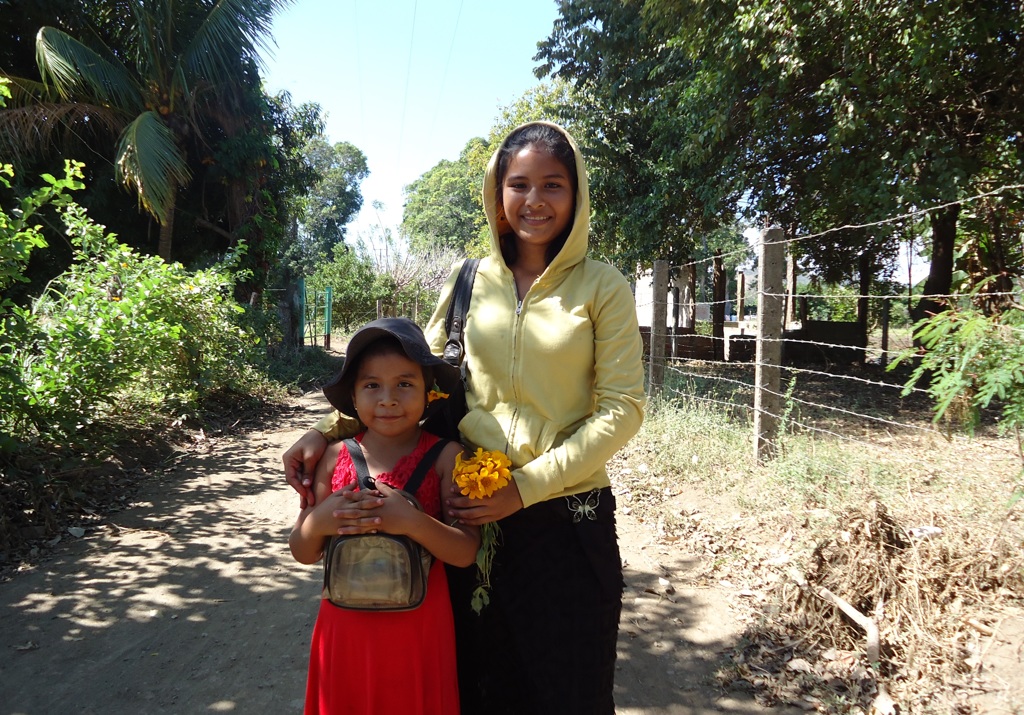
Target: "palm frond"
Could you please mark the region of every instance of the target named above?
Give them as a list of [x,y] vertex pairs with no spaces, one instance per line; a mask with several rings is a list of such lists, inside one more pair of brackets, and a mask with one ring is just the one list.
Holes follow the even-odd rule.
[[193,78],[204,78],[215,84],[232,73],[232,69],[238,66],[239,59],[252,60],[262,65],[258,50],[267,49],[273,17],[277,11],[291,4],[295,0],[218,0],[196,33],[192,41],[180,57],[179,64],[186,69],[186,76]]
[[57,95],[51,88],[39,81],[26,78],[6,75],[0,75],[0,78],[7,80],[7,86],[11,93],[11,97],[7,102],[7,107],[19,107],[42,101],[49,101],[57,99]]
[[141,206],[164,224],[167,219],[176,187],[187,184],[191,178],[185,156],[177,144],[173,133],[156,112],[148,111],[141,114],[126,127],[120,138],[117,156],[117,175],[119,180],[137,192]]
[[109,59],[65,33],[52,27],[42,27],[36,36],[37,61],[44,83],[52,82],[62,98],[72,100],[78,94],[84,92],[102,102],[107,102],[116,107],[130,111],[141,111],[144,106],[136,78],[117,59]]
[[176,32],[177,25],[172,17],[171,0],[161,0],[157,2],[137,2],[127,4],[134,21],[128,23],[129,29],[127,36],[129,46],[133,47],[133,64],[138,75],[156,81],[166,91],[165,82],[167,64],[174,62],[174,49],[166,44],[166,34]]
[[76,149],[81,150],[83,144],[88,145],[91,138],[101,134],[115,136],[122,130],[127,120],[125,115],[108,107],[78,102],[51,102],[29,101],[17,106],[12,106],[0,112],[0,156],[20,162],[40,156],[50,147],[57,147],[68,157]]

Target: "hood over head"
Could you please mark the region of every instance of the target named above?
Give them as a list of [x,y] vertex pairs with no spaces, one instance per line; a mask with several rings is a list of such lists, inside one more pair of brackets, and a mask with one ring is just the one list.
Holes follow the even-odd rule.
[[589,200],[589,188],[584,159],[575,141],[565,129],[555,123],[538,121],[524,124],[509,133],[492,156],[486,171],[483,187],[483,202],[490,231],[490,246],[491,256],[503,263],[500,239],[502,227],[508,235],[513,235],[507,223],[500,225],[497,218],[499,202],[499,189],[497,177],[499,156],[513,134],[526,127],[533,125],[545,125],[553,128],[566,138],[573,151],[575,158],[577,181],[574,216],[569,234],[563,247],[547,268],[547,272],[558,271],[576,264],[586,257],[588,245],[590,205]]

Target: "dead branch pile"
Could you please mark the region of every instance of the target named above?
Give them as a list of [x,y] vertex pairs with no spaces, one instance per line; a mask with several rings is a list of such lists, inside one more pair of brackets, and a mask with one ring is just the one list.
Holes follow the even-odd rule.
[[844,514],[835,533],[817,543],[805,573],[794,572],[777,582],[774,595],[778,610],[750,631],[750,643],[733,654],[740,677],[757,685],[768,700],[794,703],[820,710],[881,713],[894,711],[885,688],[904,712],[969,711],[965,698],[971,691],[985,687],[977,666],[988,637],[992,637],[996,608],[1007,600],[1024,600],[1024,552],[1020,539],[1000,532],[985,536],[973,533],[971,524],[957,522],[943,523],[940,515],[928,515],[923,527],[899,524],[879,502]]

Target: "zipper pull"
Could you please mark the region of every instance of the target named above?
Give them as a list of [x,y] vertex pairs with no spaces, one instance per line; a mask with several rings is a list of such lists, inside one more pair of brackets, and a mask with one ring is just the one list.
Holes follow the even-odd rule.
[[519,316],[521,313],[523,305],[523,301],[518,299],[516,311],[516,316]]

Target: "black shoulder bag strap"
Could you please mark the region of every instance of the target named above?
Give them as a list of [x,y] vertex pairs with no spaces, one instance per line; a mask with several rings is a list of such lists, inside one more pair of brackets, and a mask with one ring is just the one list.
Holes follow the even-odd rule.
[[466,259],[462,264],[447,311],[445,322],[445,327],[448,333],[448,337],[444,348],[443,359],[450,364],[456,367],[460,367],[464,353],[463,336],[467,314],[471,300],[474,281],[480,259]]
[[[448,441],[440,438],[436,443],[429,448],[417,465],[402,490],[414,497],[429,470],[434,464]],[[374,479],[370,476],[367,464],[360,444],[353,438],[343,440],[355,467],[358,480],[361,489],[375,489]]]

